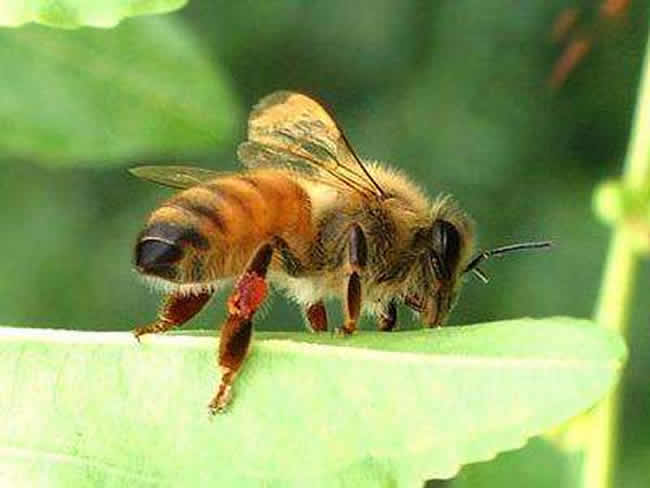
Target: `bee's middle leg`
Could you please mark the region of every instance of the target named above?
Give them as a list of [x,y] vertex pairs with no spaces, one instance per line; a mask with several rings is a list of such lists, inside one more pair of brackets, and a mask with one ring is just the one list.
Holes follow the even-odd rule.
[[310,305],[305,306],[304,312],[310,328],[312,332],[326,332],[328,328],[328,324],[327,311],[322,300],[320,300]]
[[222,412],[228,404],[230,400],[232,385],[237,374],[246,357],[252,334],[252,318],[263,302],[267,294],[266,274],[273,254],[273,248],[271,244],[263,244],[256,252],[236,284],[227,302],[228,317],[221,330],[218,363],[223,373],[215,395],[209,404],[210,413]]
[[[305,270],[305,266],[298,257],[290,248],[286,241],[280,237],[276,236],[271,241],[272,246],[279,257],[282,266],[284,270],[289,276],[296,277],[300,276]],[[305,305],[303,311],[308,324],[308,328],[313,332],[323,332],[327,331],[328,327],[327,311],[322,300],[317,300],[318,301]]]
[[367,244],[365,236],[362,229],[358,224],[354,224],[350,230],[347,246],[347,266],[349,275],[348,277],[345,298],[345,322],[340,331],[344,334],[353,334],[356,330],[361,308],[362,294],[360,276],[367,263]]

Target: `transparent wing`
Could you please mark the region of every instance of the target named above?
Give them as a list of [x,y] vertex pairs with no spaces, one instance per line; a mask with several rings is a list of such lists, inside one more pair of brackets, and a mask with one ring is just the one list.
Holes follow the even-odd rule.
[[274,166],[291,167],[318,177],[336,181],[368,196],[384,197],[383,191],[354,152],[343,133],[334,120],[320,104],[305,95],[287,91],[278,91],[264,98],[253,108],[248,121],[248,140],[239,146],[238,155],[243,164],[250,168]]
[[164,166],[140,166],[129,169],[129,172],[142,179],[165,186],[178,189],[185,189],[215,178],[225,176],[228,172],[220,172],[197,167],[176,165],[168,165]]

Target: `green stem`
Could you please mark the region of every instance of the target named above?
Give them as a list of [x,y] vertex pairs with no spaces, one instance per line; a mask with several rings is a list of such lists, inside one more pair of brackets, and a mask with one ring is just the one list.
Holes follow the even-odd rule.
[[[596,321],[603,327],[615,330],[626,336],[631,300],[633,295],[639,259],[632,238],[622,222],[614,230],[595,314]],[[595,408],[592,419],[592,435],[584,449],[584,463],[582,477],[582,488],[607,488],[613,485],[613,468],[616,458],[618,408],[620,400],[620,389],[617,389]],[[639,95],[623,176],[624,186],[630,189],[640,188],[649,181],[650,174],[650,42],[648,43],[642,72]]]

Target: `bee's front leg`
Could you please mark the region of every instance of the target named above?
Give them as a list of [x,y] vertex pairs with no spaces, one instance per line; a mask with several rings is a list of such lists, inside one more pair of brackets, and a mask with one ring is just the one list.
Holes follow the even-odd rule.
[[224,411],[230,401],[232,385],[237,373],[245,359],[249,346],[252,333],[252,318],[265,299],[267,294],[266,274],[273,254],[273,247],[269,244],[264,244],[258,249],[235,286],[227,302],[228,317],[221,330],[218,363],[223,373],[215,395],[209,404],[209,409],[212,414]]
[[362,295],[360,276],[363,269],[365,268],[367,260],[367,244],[365,236],[362,229],[358,224],[354,224],[350,230],[347,246],[348,253],[347,258],[348,278],[345,299],[345,322],[340,331],[344,334],[351,334],[355,332],[361,309]]
[[133,332],[135,338],[139,341],[140,336],[151,333],[161,333],[183,324],[189,320],[199,312],[212,296],[212,292],[205,291],[197,294],[191,294],[171,293],[164,301],[158,314],[156,321],[145,326],[137,327]]

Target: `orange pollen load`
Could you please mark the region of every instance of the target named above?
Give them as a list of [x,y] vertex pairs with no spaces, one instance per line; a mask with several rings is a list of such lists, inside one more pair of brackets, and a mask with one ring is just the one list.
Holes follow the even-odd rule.
[[237,289],[229,301],[228,306],[230,314],[238,315],[246,319],[250,319],[262,303],[266,296],[267,292],[267,284],[263,278],[253,272],[249,272],[244,274],[236,286]]

